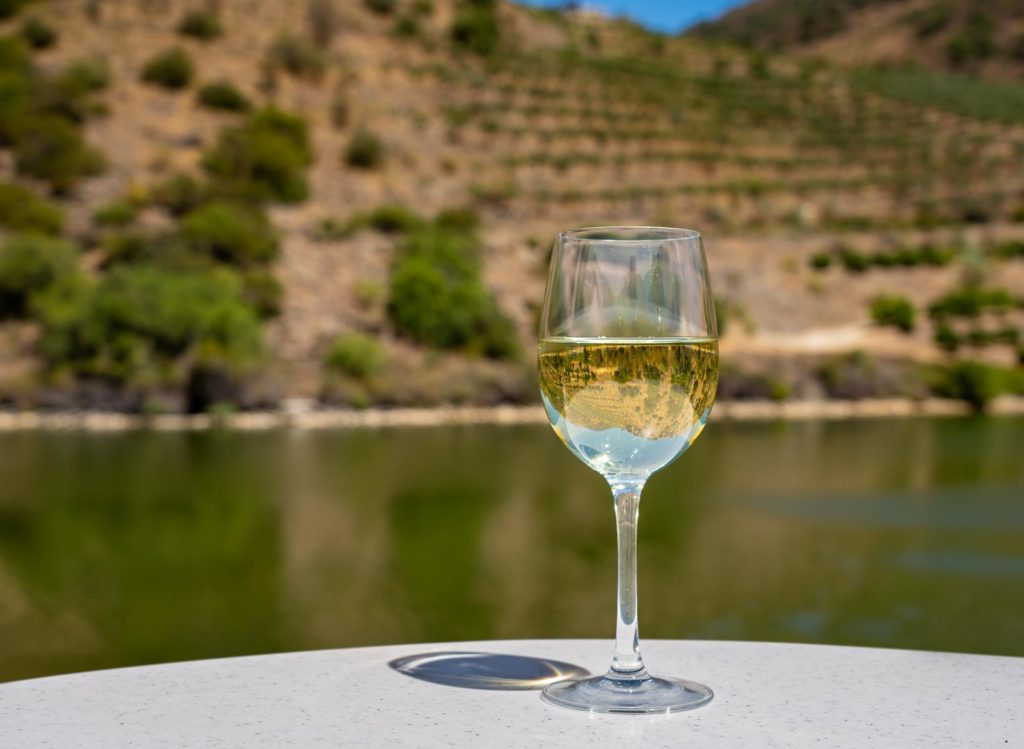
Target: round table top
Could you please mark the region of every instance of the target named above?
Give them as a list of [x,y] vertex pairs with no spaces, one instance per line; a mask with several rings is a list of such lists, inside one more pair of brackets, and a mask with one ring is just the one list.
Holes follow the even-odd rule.
[[573,670],[604,671],[610,658],[610,642],[592,640],[545,640],[427,644],[306,652],[180,663],[66,675],[0,684],[0,744],[6,747],[435,747],[612,746],[675,747],[969,747],[1024,746],[1024,659],[931,652],[805,645],[701,641],[646,641],[643,652],[651,672],[702,681],[716,691],[711,704],[690,712],[648,716],[588,714],[551,706],[541,701],[536,686]]

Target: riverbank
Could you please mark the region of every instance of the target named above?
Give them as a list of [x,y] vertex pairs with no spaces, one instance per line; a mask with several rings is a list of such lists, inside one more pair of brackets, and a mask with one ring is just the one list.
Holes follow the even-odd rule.
[[[110,432],[143,429],[159,431],[197,431],[222,428],[243,431],[282,429],[329,429],[419,427],[492,424],[499,425],[540,424],[547,422],[541,406],[449,407],[349,410],[312,408],[306,405],[293,405],[280,411],[241,412],[232,414],[162,415],[148,416],[106,412],[0,412],[0,432],[51,430]],[[940,399],[868,399],[855,401],[725,401],[714,405],[713,421],[830,420],[868,418],[947,417],[967,416],[972,412],[964,402]],[[991,403],[989,415],[1024,415],[1024,397],[1002,396]]]

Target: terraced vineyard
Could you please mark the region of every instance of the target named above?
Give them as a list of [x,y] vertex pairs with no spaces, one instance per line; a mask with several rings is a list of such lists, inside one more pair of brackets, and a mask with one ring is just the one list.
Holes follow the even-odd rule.
[[[63,41],[38,56],[45,66],[104,55],[112,72],[106,117],[88,121],[86,133],[107,155],[111,167],[66,199],[67,233],[82,244],[86,264],[109,254],[92,227],[94,209],[116,199],[136,205],[135,230],[153,232],[167,221],[154,196],[174,174],[210,175],[209,147],[243,115],[204,108],[190,89],[161,90],[139,78],[152,51],[183,45],[195,63],[198,82],[229,81],[248,101],[300,114],[309,127],[309,195],[267,207],[282,248],[273,273],[284,287],[278,311],[264,323],[268,353],[245,387],[268,403],[299,396],[350,405],[533,400],[531,353],[549,243],[558,230],[577,225],[646,223],[691,226],[704,231],[724,325],[722,396],[742,398],[964,395],[964,381],[990,394],[1022,389],[1020,329],[1024,324],[1024,127],[971,103],[988,84],[960,79],[934,102],[900,94],[906,82],[814,61],[753,53],[718,43],[653,35],[622,22],[537,12],[505,4],[496,9],[503,37],[489,55],[459,49],[456,28],[463,3],[349,4],[215,3],[223,36],[205,41],[182,38],[177,24],[196,3],[123,3],[90,17],[90,3],[66,0],[47,16]],[[6,324],[5,352],[20,361],[34,360],[33,339],[18,322]],[[316,47],[312,13],[333,6],[336,30]],[[18,403],[33,401],[12,374],[0,388]],[[225,400],[246,405],[254,400],[226,392]]]

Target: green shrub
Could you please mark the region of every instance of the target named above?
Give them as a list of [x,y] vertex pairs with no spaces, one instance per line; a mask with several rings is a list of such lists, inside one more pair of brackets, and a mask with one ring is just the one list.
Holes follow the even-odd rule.
[[190,272],[209,271],[216,263],[216,259],[188,245],[177,231],[157,231],[132,229],[109,234],[103,240],[104,259],[103,266],[105,270],[120,265],[138,265],[143,264],[169,271],[182,272]]
[[345,151],[345,162],[351,166],[363,169],[373,169],[379,166],[383,159],[383,145],[376,135],[361,126],[353,135]]
[[244,284],[243,297],[246,302],[257,314],[262,320],[274,317],[280,314],[284,295],[283,286],[270,270],[263,268],[252,268],[244,272],[243,279]]
[[8,183],[0,183],[0,224],[14,231],[33,232],[51,235],[56,235],[61,232],[64,219],[62,209],[56,204],[23,187]]
[[852,400],[881,397],[892,392],[892,384],[887,381],[876,360],[864,351],[854,351],[847,354],[826,360],[818,366],[815,373],[829,398]]
[[151,192],[151,199],[154,204],[165,209],[174,216],[181,216],[202,204],[207,198],[207,191],[205,187],[192,177],[182,172],[172,175],[156,185]]
[[274,108],[268,108],[255,113],[245,125],[224,130],[217,144],[204,155],[203,166],[219,183],[218,190],[244,198],[275,199],[284,202],[300,202],[308,196],[308,188],[303,171],[313,159],[304,120]]
[[96,224],[102,226],[115,226],[120,227],[133,223],[137,216],[137,208],[128,201],[118,200],[107,204],[98,209],[93,215],[93,219]]
[[1014,298],[1010,293],[1002,289],[965,288],[948,293],[934,302],[929,307],[929,317],[940,321],[950,317],[977,318],[985,309],[1008,310],[1014,306]]
[[412,15],[403,15],[396,20],[393,30],[394,35],[401,38],[414,38],[420,35],[420,23],[417,17]]
[[857,273],[862,273],[868,270],[870,264],[869,260],[864,254],[850,248],[840,248],[840,259],[845,269],[850,272]]
[[986,224],[992,221],[992,211],[991,206],[984,201],[967,199],[959,202],[959,207],[960,217],[963,223],[972,224]]
[[976,361],[963,361],[951,364],[946,367],[933,370],[931,378],[931,389],[934,394],[943,397],[966,401],[975,412],[984,411],[988,405],[998,394],[998,380],[992,367]]
[[72,63],[53,76],[44,77],[34,83],[34,100],[32,107],[35,112],[57,115],[76,123],[84,122],[89,116],[106,113],[106,105],[91,95],[109,86],[110,76],[106,63],[102,60],[82,60]]
[[352,332],[340,335],[334,340],[327,354],[325,362],[329,371],[362,380],[367,380],[381,370],[386,361],[384,352],[380,344],[375,338],[360,333]]
[[180,223],[179,232],[186,245],[193,250],[221,262],[241,266],[246,266],[269,262],[277,256],[278,242],[275,232],[264,214],[255,209],[226,202],[212,202],[196,209],[185,216]]
[[28,312],[31,299],[75,272],[77,251],[74,246],[64,241],[36,234],[14,235],[0,246],[0,317],[22,316]]
[[951,249],[939,249],[927,243],[918,250],[919,256],[922,262],[928,265],[939,267],[947,266],[953,259],[955,255],[955,251]]
[[70,365],[75,371],[102,375],[122,382],[150,378],[182,380],[183,374],[171,365],[187,353],[204,361],[222,361],[239,370],[256,363],[262,352],[262,338],[258,317],[244,301],[239,276],[224,269],[204,272],[169,272],[146,265],[114,267],[96,286],[85,286],[42,297],[36,311],[44,326],[39,347],[52,365]]
[[385,205],[377,208],[368,214],[357,219],[355,223],[360,224],[364,223],[376,230],[385,233],[407,233],[415,230],[423,225],[423,220],[414,212],[404,206],[398,205]]
[[379,15],[389,15],[394,11],[396,4],[396,0],[364,0],[364,6],[371,11]]
[[914,329],[916,311],[913,305],[905,297],[897,295],[879,295],[872,300],[870,310],[873,321],[878,325],[895,327],[904,332],[910,332]]
[[197,100],[200,105],[208,108],[234,112],[246,112],[250,110],[251,105],[247,97],[243,94],[230,81],[217,81],[202,85],[197,93]]
[[31,1],[29,0],[0,0],[0,20],[4,20],[14,16],[26,5]]
[[151,58],[145,65],[141,76],[143,81],[172,90],[177,90],[185,88],[191,83],[194,73],[194,68],[190,55],[182,48],[176,47],[160,53]]
[[791,389],[788,383],[775,376],[767,373],[744,371],[724,362],[720,375],[718,396],[723,399],[734,400],[765,400],[782,401],[788,399],[791,394]]
[[9,36],[0,36],[0,70],[19,73],[29,73],[32,67],[31,50],[25,41],[19,37]]
[[182,17],[177,29],[179,34],[206,41],[220,37],[223,33],[223,28],[220,19],[215,13],[204,10],[194,10]]
[[956,67],[961,67],[973,62],[990,58],[996,52],[995,31],[995,25],[992,19],[984,13],[976,11],[969,15],[963,29],[950,40],[947,46],[947,52],[950,63]]
[[479,228],[480,220],[478,213],[473,208],[454,208],[441,211],[435,218],[435,224],[442,229],[448,229],[453,231],[469,233],[474,232]]
[[831,266],[833,259],[832,253],[820,252],[812,256],[810,262],[810,266],[815,270],[821,271],[825,270]]
[[296,77],[318,80],[323,76],[327,64],[326,59],[321,49],[311,42],[291,33],[282,33],[276,37],[267,53],[267,64],[274,69],[280,69]]
[[19,136],[31,121],[30,114],[30,101],[38,90],[35,86],[30,84],[29,78],[21,73],[0,70],[0,146],[11,146],[15,144]]
[[53,116],[36,118],[30,128],[26,128],[18,137],[15,147],[16,169],[21,173],[47,181],[56,191],[66,191],[71,189],[83,178],[101,173],[106,168],[106,160],[102,153],[85,143],[74,126],[64,119]]
[[390,278],[388,314],[397,332],[415,341],[438,348],[462,348],[494,358],[514,356],[519,349],[514,327],[501,313],[494,299],[483,285],[479,275],[478,249],[473,237],[433,227],[411,235],[398,256]]
[[945,324],[940,324],[935,329],[933,338],[936,345],[948,353],[953,353],[959,348],[960,342],[960,338],[951,327]]
[[1018,240],[1008,240],[1003,242],[997,243],[991,246],[989,250],[994,256],[1004,259],[1024,258],[1024,241]]
[[57,31],[49,24],[40,18],[35,16],[31,16],[24,21],[20,30],[21,37],[34,49],[43,49],[48,48],[56,44],[58,37]]
[[451,29],[451,38],[457,47],[479,55],[487,56],[497,52],[501,39],[501,31],[497,13],[497,3],[493,0],[463,0],[456,12]]

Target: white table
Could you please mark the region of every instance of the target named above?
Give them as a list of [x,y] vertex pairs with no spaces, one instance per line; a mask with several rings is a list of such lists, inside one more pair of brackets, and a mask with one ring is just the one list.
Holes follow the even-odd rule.
[[[1024,747],[1024,659],[912,651],[798,645],[697,641],[646,641],[645,655],[651,671],[703,681],[715,690],[713,703],[696,711],[656,716],[590,715],[543,704],[537,691],[461,688],[417,679],[388,666],[394,658],[429,652],[485,652],[565,661],[596,673],[605,670],[611,645],[605,641],[548,640],[429,644],[308,652],[182,663],[66,675],[0,685],[0,745],[5,749],[36,747],[398,747],[737,747]],[[480,664],[501,670],[505,661],[484,659]]]

